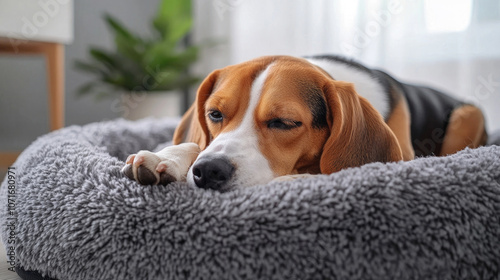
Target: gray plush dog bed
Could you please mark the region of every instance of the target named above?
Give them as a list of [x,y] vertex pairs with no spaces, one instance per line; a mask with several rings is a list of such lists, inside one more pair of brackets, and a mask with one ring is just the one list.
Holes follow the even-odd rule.
[[[184,183],[175,183],[168,186],[141,186],[122,175],[120,170],[127,155],[142,149],[154,150],[171,139],[176,122],[165,120],[146,120],[135,122],[117,120],[83,126],[72,126],[41,137],[25,150],[14,165],[15,180],[10,182],[15,192],[13,208],[8,207],[8,179],[3,181],[1,191],[1,221],[3,242],[8,249],[10,238],[15,237],[15,265],[19,274],[26,279],[129,279],[494,279],[500,279],[500,146],[493,146],[463,151],[455,155],[440,158],[432,157],[390,164],[374,163],[328,175],[288,182],[279,182],[223,193],[189,187]],[[5,225],[17,217],[14,233]]]

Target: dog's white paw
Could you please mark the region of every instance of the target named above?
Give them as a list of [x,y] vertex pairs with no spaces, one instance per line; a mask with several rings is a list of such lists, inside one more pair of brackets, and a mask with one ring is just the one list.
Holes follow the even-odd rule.
[[126,161],[126,165],[122,168],[122,172],[129,178],[138,182],[143,185],[148,185],[155,184],[166,185],[172,182],[185,180],[186,175],[191,165],[199,154],[200,150],[199,145],[192,143],[179,144],[181,145],[171,146],[166,148],[157,153],[144,150],[129,156]]
[[166,185],[179,179],[174,176],[167,171],[170,171],[166,163],[162,163],[162,161],[160,157],[154,153],[147,151],[141,151],[136,154],[130,155],[127,160],[125,165],[121,171],[128,177],[133,180],[135,180],[141,184],[145,185],[158,184]]

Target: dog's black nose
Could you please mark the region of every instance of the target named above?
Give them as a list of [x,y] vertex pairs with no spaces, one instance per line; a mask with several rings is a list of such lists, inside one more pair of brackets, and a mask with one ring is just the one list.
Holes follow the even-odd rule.
[[234,167],[228,159],[223,157],[218,157],[216,158],[203,158],[199,160],[195,164],[192,169],[195,184],[201,188],[219,190],[232,176],[234,172]]

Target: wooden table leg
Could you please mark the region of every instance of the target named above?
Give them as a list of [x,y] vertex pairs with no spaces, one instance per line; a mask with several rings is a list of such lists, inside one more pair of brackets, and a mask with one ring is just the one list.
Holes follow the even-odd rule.
[[11,44],[4,41],[0,41],[0,53],[17,54],[31,54],[36,53],[43,54],[46,58],[48,92],[49,106],[49,113],[50,129],[55,130],[64,127],[64,45],[58,43],[54,43],[30,41],[20,44],[15,47]]
[[[16,48],[11,44],[4,41],[0,41],[0,53],[15,54],[31,54],[35,53],[44,54],[46,58],[47,72],[49,115],[50,129],[55,130],[64,127],[64,45],[56,43],[37,42],[31,41],[21,44]],[[11,165],[15,160],[19,154],[19,152],[0,152],[0,167],[6,167]]]
[[49,111],[50,117],[50,129],[55,130],[64,127],[64,47],[62,44],[52,43],[47,43],[44,48],[44,51],[47,59],[46,64],[47,64],[48,86]]

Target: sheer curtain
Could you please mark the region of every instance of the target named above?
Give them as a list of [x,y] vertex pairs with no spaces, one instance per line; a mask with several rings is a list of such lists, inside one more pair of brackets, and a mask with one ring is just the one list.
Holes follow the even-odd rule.
[[427,84],[479,105],[486,111],[489,132],[500,129],[500,2],[496,0],[354,0],[347,1],[333,0],[197,0],[195,4],[195,40],[199,42],[216,42],[213,47],[207,47],[197,71],[204,75],[216,68],[244,61],[258,56],[282,54],[299,56],[317,54],[338,54],[354,58],[370,66],[384,69],[404,81]]

